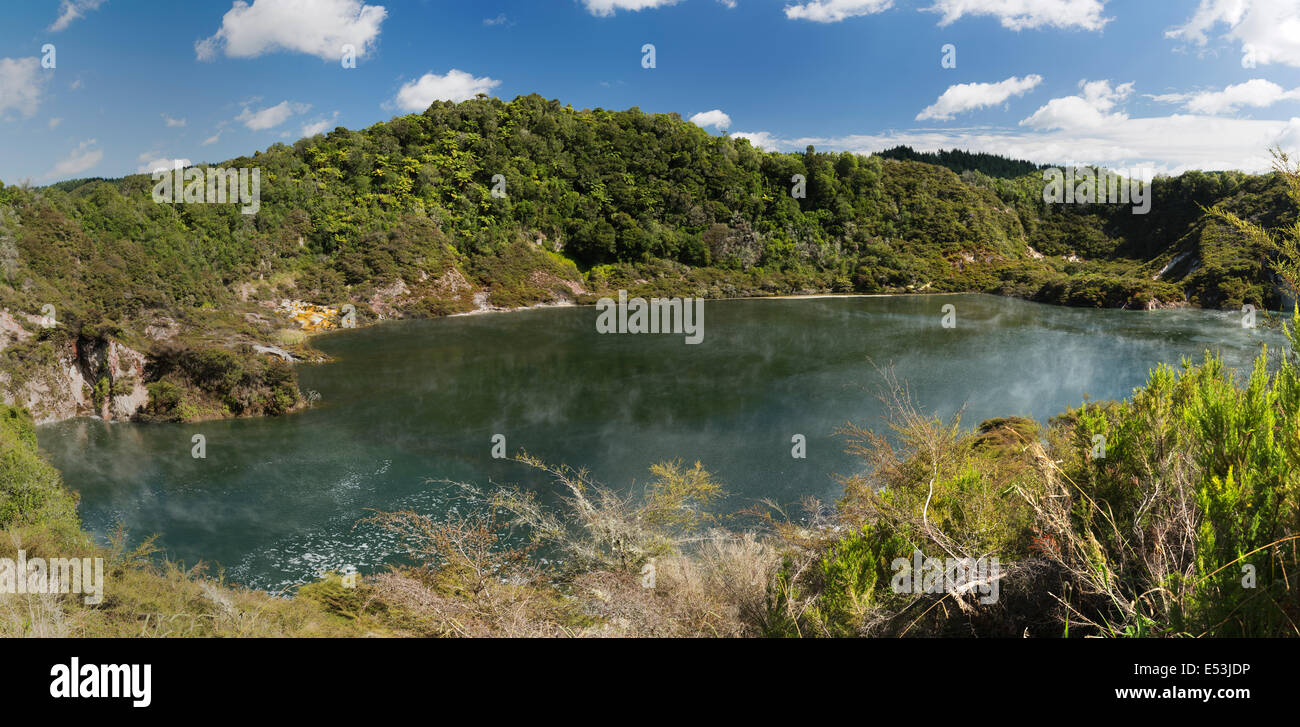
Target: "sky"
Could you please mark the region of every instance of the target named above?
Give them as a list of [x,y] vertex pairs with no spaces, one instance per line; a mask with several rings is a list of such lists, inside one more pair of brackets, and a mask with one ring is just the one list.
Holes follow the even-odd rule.
[[0,25],[0,182],[42,184],[79,177],[115,177],[182,163],[218,162],[338,127],[361,128],[427,107],[433,100],[465,100],[480,92],[506,100],[533,92],[575,107],[674,112],[716,134],[731,133],[770,150],[876,151],[903,143],[922,150],[961,148],[1056,164],[1093,164],[1174,174],[1190,169],[1264,171],[1272,145],[1300,153],[1300,0],[237,0],[4,0]]

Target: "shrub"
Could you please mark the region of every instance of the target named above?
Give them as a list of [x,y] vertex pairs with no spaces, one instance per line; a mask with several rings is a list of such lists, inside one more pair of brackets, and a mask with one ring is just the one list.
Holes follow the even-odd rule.
[[25,409],[0,404],[0,530],[19,527],[36,526],[47,528],[61,538],[73,538],[79,535],[79,519],[76,512],[77,498],[63,487],[62,479],[58,472],[41,458],[38,451],[33,420]]

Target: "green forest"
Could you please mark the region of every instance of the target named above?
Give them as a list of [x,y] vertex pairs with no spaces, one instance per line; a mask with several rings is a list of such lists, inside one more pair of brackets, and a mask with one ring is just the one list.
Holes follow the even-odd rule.
[[[96,406],[139,386],[148,390],[144,419],[286,413],[299,404],[291,365],[250,348],[268,340],[309,358],[311,345],[276,306],[282,298],[355,307],[360,318],[447,315],[480,304],[511,307],[566,297],[580,302],[613,288],[723,296],[814,292],[986,291],[1074,305],[1144,307],[1153,303],[1274,307],[1300,283],[1300,171],[1281,154],[1275,174],[1199,173],[1156,179],[1150,215],[1108,205],[1043,205],[1039,172],[989,156],[890,151],[891,158],[819,153],[771,154],[661,114],[575,110],[535,97],[445,104],[359,132],[342,129],[225,164],[258,166],[263,176],[261,212],[244,217],[231,205],[154,204],[149,176],[0,189],[0,260],[4,262],[5,383],[12,388],[73,356]],[[410,562],[347,584],[338,573],[304,585],[290,599],[234,587],[217,575],[158,559],[150,541],[129,549],[120,533],[104,546],[82,530],[75,499],[37,449],[32,413],[0,404],[0,558],[26,552],[105,558],[114,587],[101,605],[87,606],[75,596],[27,595],[0,601],[0,636],[930,636],[1171,637],[1300,635],[1296,595],[1300,566],[1300,313],[1297,308],[1282,352],[1263,349],[1250,373],[1237,376],[1217,358],[1157,368],[1126,402],[1087,402],[1044,423],[1010,417],[970,425],[916,409],[903,383],[887,377],[888,432],[846,424],[841,441],[861,463],[832,509],[810,502],[807,516],[756,507],[743,513],[716,513],[722,488],[702,463],[655,464],[639,497],[520,452],[515,460],[545,473],[567,497],[555,507],[516,487],[458,493],[471,506],[441,521],[412,512],[376,513],[370,520],[404,546]],[[967,592],[901,593],[889,587],[892,562],[918,552],[934,557],[1001,556],[1000,600],[984,604]],[[117,344],[147,352],[133,381]],[[55,306],[57,326],[33,322],[45,303]],[[807,198],[788,193],[794,175],[806,176]],[[497,174],[504,176],[506,196],[492,196]],[[563,557],[539,561],[538,548]]]
[[[148,417],[185,419],[288,411],[298,404],[292,371],[253,352],[252,345],[275,345],[311,359],[311,348],[278,304],[288,299],[329,306],[354,305],[361,325],[381,318],[438,316],[486,307],[511,308],[558,300],[589,302],[607,291],[714,298],[812,293],[986,292],[1074,306],[1149,308],[1171,305],[1278,308],[1282,301],[1268,251],[1206,212],[1215,205],[1268,227],[1296,211],[1277,176],[1199,171],[1154,179],[1150,214],[1135,215],[1127,204],[1044,204],[1041,168],[1028,162],[959,151],[920,153],[903,146],[870,156],[827,152],[769,153],[740,138],[712,135],[672,114],[583,109],[533,95],[506,102],[494,98],[445,103],[360,130],[341,129],[220,163],[225,168],[255,167],[261,173],[261,205],[256,215],[239,214],[239,204],[157,204],[150,175],[0,187],[0,307],[11,312],[0,366],[6,401],[22,403],[34,380],[71,356],[77,357],[94,407],[139,385],[149,387]],[[81,352],[114,340],[148,357],[136,383]],[[36,323],[45,304],[55,308],[58,325],[48,329]]]

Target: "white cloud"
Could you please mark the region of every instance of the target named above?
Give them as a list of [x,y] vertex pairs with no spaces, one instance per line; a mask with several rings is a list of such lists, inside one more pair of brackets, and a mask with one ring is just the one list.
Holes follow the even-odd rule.
[[738,6],[736,0],[718,0],[718,2],[724,6],[729,9],[734,9]]
[[399,109],[409,112],[418,112],[423,111],[436,100],[458,102],[474,98],[479,93],[490,93],[501,81],[486,77],[477,78],[468,73],[453,68],[442,76],[429,72],[417,80],[408,82],[402,85],[394,100]]
[[950,86],[932,105],[924,109],[916,116],[916,120],[949,120],[956,114],[1003,103],[1013,96],[1023,95],[1041,83],[1042,76],[1031,74],[1022,79],[1014,76],[998,83],[970,83]]
[[50,129],[54,129],[62,123],[63,119],[62,117],[53,117],[48,120],[48,125]]
[[1300,118],[1291,118],[1277,139],[1276,144],[1284,149],[1300,149]]
[[505,14],[500,14],[493,18],[485,18],[483,21],[483,25],[488,26],[497,26],[506,24],[509,20]]
[[1269,171],[1272,161],[1266,149],[1281,143],[1285,149],[1300,146],[1300,117],[1285,121],[1244,120],[1194,115],[1129,119],[1085,133],[1064,130],[1017,132],[985,128],[938,130],[915,130],[866,135],[780,139],[762,131],[744,136],[762,136],[762,148],[771,151],[801,151],[810,144],[822,151],[848,151],[865,155],[903,144],[921,151],[935,151],[941,149],[963,149],[1052,164],[1085,163],[1121,168],[1148,166],[1163,174],[1177,174],[1191,169],[1212,170],[1237,169],[1254,173]]
[[745,139],[749,141],[751,145],[764,150],[771,151],[776,151],[789,146],[786,142],[777,138],[772,134],[768,132],[736,132],[731,134],[732,139]]
[[[921,10],[942,14],[939,25],[946,26],[966,16],[994,16],[1005,27],[1016,31],[1043,27],[1078,28],[1089,30],[1100,30],[1111,20],[1102,16],[1106,0],[934,0],[932,5]],[[847,18],[875,14],[890,9],[894,0],[807,0],[787,5],[784,10],[787,19],[829,23],[839,22]],[[721,0],[730,7],[735,5],[731,0]]]
[[191,166],[191,160],[183,158],[178,159],[162,157],[155,157],[155,152],[146,152],[138,156],[137,161],[141,163],[137,168],[137,173],[150,174],[157,170],[171,170],[178,167],[183,168]]
[[176,119],[171,117],[164,113],[161,115],[165,123],[168,128],[185,127],[187,123],[185,119]]
[[712,110],[698,113],[690,117],[689,121],[694,124],[702,128],[709,127],[713,127],[723,132],[731,126],[731,118],[725,113],[718,109]]
[[637,11],[673,5],[681,0],[581,0],[592,15],[605,17],[613,15],[617,10],[624,10]]
[[1090,82],[1082,80],[1078,83],[1083,94],[1052,99],[1029,117],[1021,121],[1020,125],[1043,130],[1056,129],[1094,129],[1104,126],[1117,124],[1128,118],[1122,111],[1112,112],[1116,105],[1128,97],[1133,92],[1134,82],[1122,84],[1113,88],[1108,80]]
[[891,8],[894,0],[813,0],[802,4],[787,5],[784,10],[786,17],[792,20],[805,20],[824,23],[838,22],[850,17],[869,15],[882,12]]
[[339,112],[335,110],[330,118],[322,118],[304,125],[301,132],[302,137],[309,137],[326,132],[337,126],[337,120],[339,116]]
[[44,78],[37,58],[0,58],[0,116],[13,109],[26,118],[32,116],[41,102],[41,95],[44,83]]
[[342,58],[343,46],[352,45],[359,59],[369,53],[378,39],[381,25],[388,13],[382,5],[366,5],[360,0],[254,0],[252,4],[237,0],[223,18],[221,27],[213,36],[195,43],[196,54],[199,60],[212,60],[222,52],[231,58],[250,58],[277,51],[299,52],[335,62]]
[[74,21],[84,16],[86,12],[95,10],[106,1],[104,0],[62,0],[60,7],[60,14],[53,24],[48,28],[52,32],[58,32],[63,30]]
[[996,17],[1003,27],[1013,30],[1035,29],[1046,26],[1061,28],[1078,28],[1086,30],[1101,30],[1111,19],[1102,16],[1106,0],[934,0],[934,4],[924,10],[943,14],[939,25],[945,26],[967,15],[975,16],[986,15]]
[[218,131],[217,133],[201,142],[201,146],[209,146],[214,144],[218,142],[223,131]]
[[1133,83],[1114,86],[1108,81],[1082,82],[1080,95],[1051,100],[1016,129],[990,127],[936,130],[917,130],[845,136],[783,139],[766,132],[734,133],[770,151],[799,151],[811,144],[824,151],[846,151],[867,154],[902,144],[919,150],[964,149],[1053,164],[1096,164],[1118,169],[1144,166],[1165,174],[1177,174],[1191,169],[1263,172],[1270,169],[1272,160],[1267,150],[1277,144],[1288,150],[1300,149],[1300,118],[1277,120],[1253,120],[1194,114],[1131,118],[1119,105],[1133,93]]
[[1283,100],[1300,100],[1300,87],[1287,92],[1282,86],[1263,79],[1253,79],[1242,83],[1225,87],[1222,91],[1207,91],[1185,94],[1168,94],[1152,96],[1154,101],[1170,103],[1181,103],[1187,110],[1198,113],[1212,114],[1233,113],[1243,106],[1258,107],[1266,107]]
[[1165,32],[1167,37],[1183,40],[1202,47],[1207,46],[1210,32],[1222,24],[1228,27],[1222,37],[1240,43],[1243,56],[1250,51],[1256,64],[1276,63],[1300,67],[1300,4],[1293,0],[1201,0],[1193,16],[1183,25]]
[[306,104],[284,101],[279,104],[256,111],[252,111],[247,105],[235,120],[243,123],[250,130],[259,131],[273,128],[283,123],[295,114],[302,114],[310,109],[310,105]]
[[54,167],[45,175],[45,179],[52,179],[62,177],[71,177],[82,173],[98,165],[103,157],[103,151],[91,148],[98,144],[94,138],[83,142],[65,158],[56,163]]

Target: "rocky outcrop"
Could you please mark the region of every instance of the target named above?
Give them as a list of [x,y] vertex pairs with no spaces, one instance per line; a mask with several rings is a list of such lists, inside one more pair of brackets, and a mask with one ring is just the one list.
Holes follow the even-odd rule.
[[110,388],[109,396],[100,405],[99,416],[107,420],[131,418],[147,401],[148,395],[144,383],[146,355],[112,340],[104,341],[94,341],[82,347],[83,371],[91,376],[98,374],[97,382],[106,378]]
[[293,363],[301,360],[290,352],[280,347],[254,344],[251,348],[256,352],[262,354],[275,356],[288,363]]
[[22,343],[34,335],[25,328],[22,324],[8,309],[0,310],[0,352],[14,342]]
[[94,416],[109,420],[130,419],[147,400],[148,394],[143,382],[146,358],[144,354],[113,340],[74,340],[54,345],[52,355],[43,356],[42,364],[25,371],[21,379],[8,372],[0,372],[0,385],[5,403],[25,407],[31,412],[37,425],[80,416]]
[[377,289],[368,302],[369,306],[379,318],[390,318],[398,316],[397,301],[408,295],[410,289],[403,280],[399,278],[394,283]]

